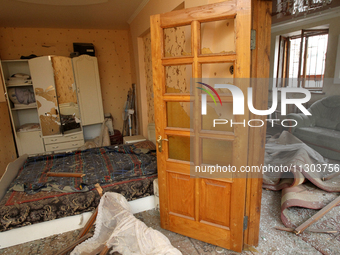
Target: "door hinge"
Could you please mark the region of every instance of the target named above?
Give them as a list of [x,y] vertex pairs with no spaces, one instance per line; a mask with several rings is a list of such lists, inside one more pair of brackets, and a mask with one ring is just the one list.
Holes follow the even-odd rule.
[[243,226],[243,230],[246,230],[248,226],[248,216],[244,216]]
[[253,30],[252,28],[251,33],[251,41],[250,46],[251,50],[254,50],[256,47],[256,30]]

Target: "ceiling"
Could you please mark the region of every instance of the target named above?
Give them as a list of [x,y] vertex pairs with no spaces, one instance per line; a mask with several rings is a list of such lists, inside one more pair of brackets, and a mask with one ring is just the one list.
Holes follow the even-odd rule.
[[26,27],[61,28],[73,28],[96,29],[129,29],[128,21],[131,21],[146,4],[149,0],[0,0],[0,27]]

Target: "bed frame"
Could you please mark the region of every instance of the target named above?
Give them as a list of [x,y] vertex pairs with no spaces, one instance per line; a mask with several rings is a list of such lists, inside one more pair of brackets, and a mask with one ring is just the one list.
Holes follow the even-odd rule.
[[[93,212],[86,212],[79,215],[70,216],[49,221],[39,223],[2,232],[0,232],[0,249],[32,241],[54,235],[82,228],[90,217]],[[18,158],[13,162],[9,163],[3,176],[0,181],[0,201],[4,196],[8,188],[17,175],[18,172],[28,157],[27,153]],[[155,196],[150,196],[134,200],[129,202],[133,214],[155,208]]]

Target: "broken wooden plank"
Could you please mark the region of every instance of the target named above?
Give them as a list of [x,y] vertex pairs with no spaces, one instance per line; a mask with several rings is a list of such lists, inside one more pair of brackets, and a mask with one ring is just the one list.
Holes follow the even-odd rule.
[[50,177],[71,177],[80,178],[85,176],[87,174],[79,173],[68,173],[64,172],[66,173],[60,172],[59,173],[53,172],[49,172],[45,174],[47,175],[45,176]]
[[63,255],[72,250],[79,244],[91,237],[94,235],[87,233],[89,234],[84,235],[82,238],[78,239],[72,243],[62,250],[57,253],[56,255]]
[[320,218],[330,211],[333,207],[337,206],[340,202],[340,196],[324,207],[318,212],[302,224],[295,229],[294,232],[297,235],[301,233],[312,224],[319,220]]
[[[335,233],[339,232],[337,230],[329,229],[315,229],[311,228],[305,231],[307,231],[317,233]],[[293,228],[289,228],[281,227],[276,226],[275,229],[288,232],[294,232],[294,229]]]
[[[94,223],[96,219],[98,212],[98,206],[91,216],[84,227],[81,231],[78,236],[78,238],[80,238],[87,234],[90,229]],[[103,195],[103,190],[98,183],[94,185],[97,191],[101,198]]]
[[97,191],[101,198],[103,195],[103,190],[98,182],[96,185],[95,183],[95,187]]
[[88,233],[88,232],[94,223],[96,219],[98,212],[98,206],[91,216],[84,227],[83,228],[79,234],[77,238],[81,238]]
[[99,255],[106,255],[108,253],[109,249],[106,245],[105,246]]

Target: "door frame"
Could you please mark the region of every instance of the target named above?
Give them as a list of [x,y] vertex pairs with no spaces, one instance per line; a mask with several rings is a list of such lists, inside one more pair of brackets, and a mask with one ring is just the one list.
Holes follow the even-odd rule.
[[[255,49],[251,50],[251,78],[270,78],[270,48],[271,40],[272,0],[252,0],[252,30],[256,31]],[[262,175],[247,178],[245,216],[248,217],[248,224],[247,228],[244,232],[244,246],[258,246],[259,240],[260,219],[261,209],[262,185]],[[248,153],[248,165],[259,166],[264,163],[266,128],[265,124],[263,128],[249,129],[249,144],[248,148],[250,153]],[[268,109],[267,108],[269,84],[268,83],[254,84],[251,86],[258,92],[256,97],[253,98],[253,102],[255,109],[264,110]],[[265,122],[266,116],[260,116],[250,113],[250,119],[260,119]]]

